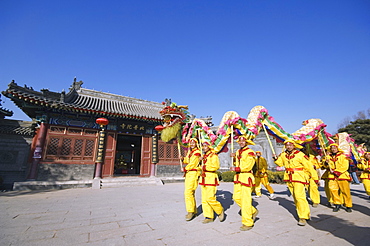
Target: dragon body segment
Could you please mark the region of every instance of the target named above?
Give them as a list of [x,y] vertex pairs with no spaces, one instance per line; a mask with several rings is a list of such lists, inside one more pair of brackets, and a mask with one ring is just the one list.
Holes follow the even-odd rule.
[[[165,143],[176,138],[183,146],[187,146],[190,138],[195,137],[199,139],[203,142],[205,141],[210,142],[216,152],[221,152],[231,139],[241,135],[252,141],[262,130],[266,130],[267,133],[275,138],[277,142],[283,142],[286,140],[293,140],[315,154],[321,154],[325,153],[325,149],[332,143],[336,142],[326,130],[326,126],[321,119],[311,119],[303,121],[302,127],[295,132],[291,134],[285,131],[269,114],[267,109],[262,106],[255,106],[250,111],[247,118],[242,118],[236,111],[229,111],[225,113],[216,131],[213,131],[208,123],[203,120],[198,118],[190,119],[186,106],[178,106],[173,103],[167,105],[160,113],[164,119],[164,125],[155,127],[157,131],[161,131],[161,138]],[[337,134],[337,141],[341,142],[340,147],[345,150],[346,154],[359,161],[361,154],[361,148],[354,144],[354,140],[343,134]]]

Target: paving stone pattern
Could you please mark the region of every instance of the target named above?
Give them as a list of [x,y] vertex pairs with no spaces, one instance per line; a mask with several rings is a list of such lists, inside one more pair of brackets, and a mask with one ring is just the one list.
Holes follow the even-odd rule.
[[174,245],[178,246],[187,245],[271,245],[336,245],[369,245],[370,231],[370,201],[367,197],[362,185],[352,185],[351,190],[354,204],[352,213],[347,213],[342,209],[336,213],[324,205],[326,201],[324,191],[320,188],[323,202],[316,208],[311,208],[311,219],[305,227],[298,226],[294,203],[285,185],[272,185],[276,192],[276,200],[269,200],[265,193],[261,198],[254,198],[253,204],[260,210],[254,228],[249,231],[240,231],[241,218],[238,214],[239,208],[232,200],[233,183],[223,183],[218,187],[217,198],[225,206],[226,220],[221,223],[216,219],[213,223],[202,224],[203,217],[200,204],[200,186],[196,193],[200,215],[190,222],[185,221],[185,208],[183,196],[183,183],[169,183],[161,186],[140,186],[109,188],[98,190],[87,188],[45,191],[12,191],[0,193],[0,245],[35,245],[39,246],[72,245]]

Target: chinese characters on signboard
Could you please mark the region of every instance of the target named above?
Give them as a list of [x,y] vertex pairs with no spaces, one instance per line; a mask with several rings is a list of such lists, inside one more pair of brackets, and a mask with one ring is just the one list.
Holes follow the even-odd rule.
[[117,130],[123,133],[144,134],[152,134],[154,133],[153,126],[151,126],[145,123],[129,122],[126,121],[121,123],[120,122],[119,126]]
[[145,127],[141,125],[141,126],[137,124],[127,124],[123,123],[119,126],[121,126],[121,129],[126,130],[124,129],[128,130],[143,131],[145,131]]

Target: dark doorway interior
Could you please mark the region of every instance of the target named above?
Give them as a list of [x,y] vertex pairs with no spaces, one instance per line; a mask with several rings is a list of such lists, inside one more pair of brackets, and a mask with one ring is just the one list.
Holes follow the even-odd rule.
[[116,158],[114,170],[114,175],[140,175],[141,146],[141,142],[142,140],[141,136],[137,136],[118,134],[117,140],[116,153]]

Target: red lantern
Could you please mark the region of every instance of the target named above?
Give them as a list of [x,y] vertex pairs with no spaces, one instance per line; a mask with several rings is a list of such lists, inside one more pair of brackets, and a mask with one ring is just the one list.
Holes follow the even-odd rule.
[[108,125],[109,122],[108,119],[104,118],[98,118],[97,120],[96,118],[96,123],[100,125],[102,127],[106,125]]
[[163,130],[165,128],[161,125],[157,125],[155,128],[155,130],[159,132]]

